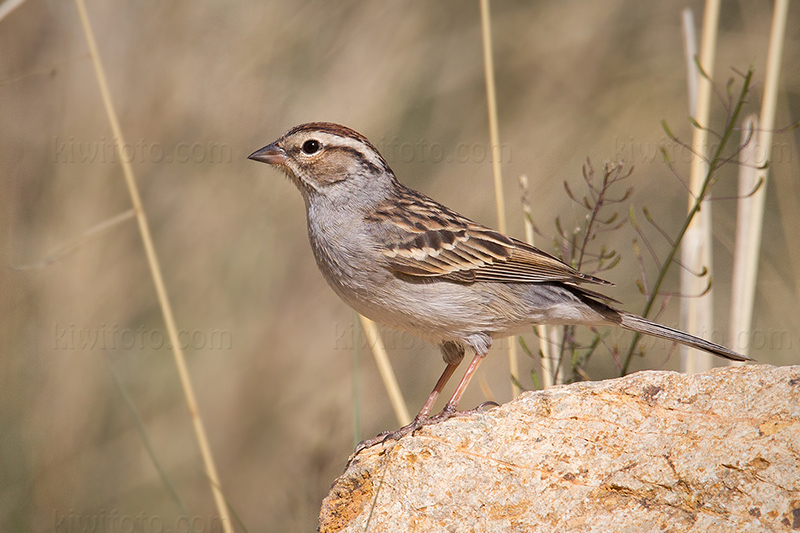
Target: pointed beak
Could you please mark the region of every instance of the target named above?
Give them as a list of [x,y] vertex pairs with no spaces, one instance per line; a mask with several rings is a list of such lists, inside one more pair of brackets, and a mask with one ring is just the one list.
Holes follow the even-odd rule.
[[280,165],[286,162],[288,158],[284,150],[274,143],[273,143],[254,152],[247,157],[249,159],[273,165]]

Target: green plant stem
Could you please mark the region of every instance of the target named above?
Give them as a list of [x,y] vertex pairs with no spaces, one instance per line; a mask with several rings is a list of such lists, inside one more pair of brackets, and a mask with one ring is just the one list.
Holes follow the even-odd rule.
[[[144,423],[136,407],[113,366],[107,353],[104,353],[106,363],[112,377],[114,384],[122,399],[125,406],[130,413],[136,425],[137,430],[142,440],[146,452],[149,456],[152,463],[159,475],[167,491],[184,515],[189,516],[186,508],[175,487],[161,463],[157,455]],[[195,531],[191,521],[187,521],[192,531]]]
[[[734,110],[727,123],[719,144],[710,163],[700,192],[686,218],[665,260],[662,265],[655,283],[642,313],[642,317],[647,317],[654,304],[667,273],[674,260],[683,238],[696,214],[700,211],[702,202],[707,195],[723,151],[727,145],[734,131],[748,92],[753,71],[751,67],[747,72]],[[641,337],[641,333],[635,333],[624,362],[620,376],[626,375],[634,352]]]

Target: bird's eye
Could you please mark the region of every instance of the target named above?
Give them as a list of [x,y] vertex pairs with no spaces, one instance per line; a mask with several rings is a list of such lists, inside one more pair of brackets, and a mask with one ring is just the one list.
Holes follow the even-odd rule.
[[306,155],[311,155],[317,152],[321,149],[321,143],[316,140],[312,139],[304,142],[302,146],[302,150]]

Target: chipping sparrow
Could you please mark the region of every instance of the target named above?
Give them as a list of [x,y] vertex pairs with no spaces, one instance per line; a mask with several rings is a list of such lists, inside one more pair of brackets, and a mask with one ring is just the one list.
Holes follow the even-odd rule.
[[476,223],[398,182],[385,160],[364,136],[346,127],[330,123],[309,123],[293,128],[271,144],[251,154],[249,159],[267,163],[284,172],[300,190],[306,205],[309,238],[316,262],[330,286],[352,308],[374,321],[412,333],[440,346],[447,367],[412,424],[392,434],[395,438],[413,431],[426,421],[433,404],[469,348],[476,354],[438,420],[454,414],[463,392],[494,340],[525,331],[535,324],[615,326],[685,344],[734,361],[749,359],[724,347],[611,307],[612,299],[588,289],[581,284],[610,285],[607,281],[582,273],[541,250]]

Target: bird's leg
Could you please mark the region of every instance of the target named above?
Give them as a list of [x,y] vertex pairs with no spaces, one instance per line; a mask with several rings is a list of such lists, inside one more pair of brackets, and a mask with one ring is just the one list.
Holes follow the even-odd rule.
[[448,419],[458,413],[457,408],[463,394],[478,368],[486,356],[486,352],[481,353],[477,352],[473,358],[465,373],[447,404],[441,412],[433,417],[427,419],[423,425],[428,425],[438,423]]
[[395,431],[390,431],[381,433],[373,438],[362,441],[355,449],[354,456],[365,449],[388,440],[398,440],[406,435],[411,434],[422,426],[424,421],[427,419],[431,409],[444,387],[455,371],[461,359],[459,361],[448,363],[444,371],[440,377],[425,403],[411,423]]
[[456,369],[459,363],[449,363],[446,367],[426,401],[416,416],[414,421],[411,425],[417,424],[428,418],[431,409],[446,384],[452,376]]

